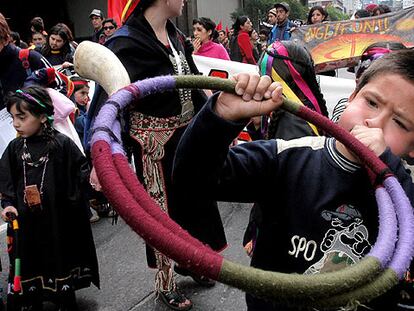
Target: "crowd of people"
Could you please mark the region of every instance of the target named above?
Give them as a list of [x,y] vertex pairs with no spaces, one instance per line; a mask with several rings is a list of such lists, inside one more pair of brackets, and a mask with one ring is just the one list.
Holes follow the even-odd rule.
[[[237,95],[219,92],[208,98],[205,91],[180,89],[168,94],[151,94],[120,116],[123,127],[123,143],[139,179],[160,208],[193,236],[218,253],[227,247],[227,242],[216,200],[254,203],[249,223],[242,241],[253,267],[265,270],[292,273],[314,274],[356,263],[370,250],[378,230],[375,199],[366,173],[359,159],[340,142],[310,123],[279,109],[284,95],[329,118],[325,100],[318,83],[311,54],[304,48],[289,39],[298,26],[289,19],[290,7],[286,2],[277,3],[267,11],[267,21],[271,28],[256,30],[249,16],[238,16],[230,31],[220,30],[212,19],[205,17],[194,18],[192,36],[185,36],[170,20],[182,14],[184,0],[140,0],[124,11],[129,13],[120,26],[113,17],[106,18],[100,9],[93,9],[88,17],[94,32],[89,40],[106,46],[120,59],[132,81],[164,75],[190,75],[199,73],[192,56],[196,55],[251,64],[259,67],[262,75],[240,74],[234,76]],[[10,268],[6,304],[8,310],[42,310],[44,301],[52,301],[59,310],[78,311],[75,291],[92,285],[100,286],[98,262],[90,224],[105,216],[117,217],[101,190],[100,182],[93,167],[90,151],[91,128],[108,95],[100,85],[96,85],[92,102],[90,96],[90,82],[73,72],[73,55],[78,45],[69,27],[61,22],[46,30],[42,17],[31,19],[31,36],[27,45],[10,27],[0,11],[0,109],[7,108],[19,137],[10,142],[0,160],[0,190],[3,221],[8,222],[7,236]],[[414,51],[397,42],[381,42],[367,48],[356,70],[357,87],[347,100],[341,101],[334,113],[335,121],[358,139],[386,163],[398,178],[412,204],[414,200],[414,186],[406,164],[414,155]],[[190,310],[193,302],[180,291],[174,273],[190,277],[201,286],[212,287],[215,281],[186,269],[147,244],[146,249],[148,266],[155,269],[156,296],[172,310]],[[414,302],[408,283],[402,283],[395,290],[379,296],[369,307],[375,310],[397,310],[397,305]],[[286,310],[283,305],[246,293],[248,311]],[[69,101],[66,116],[77,133],[76,141],[59,132],[59,104]],[[328,22],[328,13],[321,5],[309,9],[306,25]],[[295,253],[294,236],[319,246],[311,255]],[[369,6],[355,13],[355,19],[389,12],[387,6]],[[233,140],[246,127],[253,142],[234,146]],[[358,231],[342,241],[340,228]],[[341,245],[329,244],[333,228]]]

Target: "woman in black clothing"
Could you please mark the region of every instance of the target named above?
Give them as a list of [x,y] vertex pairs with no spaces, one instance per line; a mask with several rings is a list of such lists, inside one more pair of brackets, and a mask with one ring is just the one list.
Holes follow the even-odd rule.
[[[173,159],[178,142],[188,123],[205,102],[205,97],[201,91],[177,90],[178,91],[152,95],[141,100],[131,108],[124,123],[129,125],[124,134],[124,142],[134,156],[137,175],[153,199],[159,204],[160,208],[198,239],[210,245],[212,249],[219,251],[226,246],[225,236],[216,202],[189,199],[188,193],[179,189],[172,189],[171,176]],[[193,74],[198,72],[193,62],[191,44],[169,19],[181,15],[184,4],[183,0],[143,0],[133,2],[134,9],[130,8],[132,13],[121,28],[106,42],[106,46],[115,53],[127,70],[131,81],[135,81],[151,77],[170,74],[174,75]],[[187,310],[192,307],[191,301],[178,292],[173,276],[171,259],[147,246],[147,257],[149,266],[157,269],[156,288],[160,298],[172,309]],[[203,285],[210,286],[214,284],[209,279],[197,276],[176,266],[175,271],[190,276]],[[99,110],[99,105],[105,101],[105,95],[97,89],[99,98],[96,106],[92,105],[89,111],[89,116],[96,116]]]

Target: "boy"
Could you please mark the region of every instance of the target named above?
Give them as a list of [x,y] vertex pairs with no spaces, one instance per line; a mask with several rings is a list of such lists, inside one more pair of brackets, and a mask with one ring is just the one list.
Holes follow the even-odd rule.
[[[318,137],[306,137],[290,141],[274,140],[248,143],[228,149],[230,144],[251,117],[265,114],[279,107],[282,101],[281,88],[277,83],[271,83],[270,78],[241,74],[236,76],[236,91],[242,98],[230,94],[222,93],[213,97],[200,112],[190,125],[182,138],[177,151],[174,168],[174,182],[189,195],[211,197],[218,200],[242,202],[259,202],[262,209],[263,221],[260,225],[251,265],[260,269],[290,273],[312,274],[336,270],[359,261],[370,249],[377,235],[378,221],[377,209],[372,187],[365,171],[359,164],[359,160],[334,138]],[[351,94],[348,106],[338,124],[348,130],[386,163],[398,178],[412,203],[414,202],[414,189],[410,175],[404,167],[400,157],[414,155],[414,50],[391,53],[376,62],[364,73],[355,91]],[[287,310],[287,308],[246,294],[248,310]],[[373,302],[372,309],[377,310],[394,310],[396,299],[387,294]]]

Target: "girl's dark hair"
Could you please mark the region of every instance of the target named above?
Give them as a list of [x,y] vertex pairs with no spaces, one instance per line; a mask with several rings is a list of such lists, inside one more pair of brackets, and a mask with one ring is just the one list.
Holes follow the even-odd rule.
[[218,44],[217,39],[219,35],[219,34],[216,29],[216,24],[209,18],[205,17],[201,17],[199,18],[193,19],[192,25],[199,24],[203,26],[207,31],[211,30],[212,32],[209,38]]
[[73,41],[73,37],[72,34],[67,26],[61,23],[59,23],[51,28],[48,35],[46,40],[46,44],[43,47],[41,52],[42,54],[43,55],[47,57],[51,52],[51,50],[52,50],[50,46],[49,39],[51,35],[58,35],[65,41],[64,44],[61,49],[62,54],[65,55],[70,54],[71,50],[70,44],[71,38]]
[[328,12],[321,6],[313,6],[310,10],[307,17],[307,25],[311,25],[312,23],[312,15],[314,11],[319,11],[324,17],[325,18],[321,21],[326,21],[328,17]]
[[20,93],[16,92],[9,93],[5,101],[8,113],[10,109],[13,105],[16,105],[16,110],[23,113],[22,108],[30,112],[33,116],[39,117],[44,114],[48,116],[53,116],[54,111],[53,104],[52,100],[45,88],[38,86],[29,86],[31,87],[22,88],[21,91],[28,94],[37,100],[46,107],[41,106],[37,102],[32,100]]
[[247,21],[249,19],[248,16],[241,16],[237,17],[232,27],[234,31],[233,35],[237,35],[240,30],[240,27],[244,25]]
[[[316,74],[314,70],[314,64],[311,56],[308,50],[304,47],[292,41],[281,41],[281,43],[286,49],[288,53],[288,58],[294,67],[308,85],[316,99],[323,115],[328,117],[328,111],[326,106],[326,102],[321,92],[319,84],[316,78]],[[286,58],[282,56],[279,56],[276,51],[272,56],[274,57],[272,66],[280,76],[305,105],[313,110],[313,105],[307,97],[303,93],[295,82],[288,67],[284,62]],[[275,120],[271,119],[268,130],[268,137],[272,139],[275,135]],[[262,59],[258,61],[261,63]]]
[[[47,116],[49,121],[53,117],[54,111],[53,102],[46,89],[42,87],[38,86],[29,86],[31,87],[21,88],[22,93],[16,92],[9,93],[5,100],[6,107],[8,112],[10,113],[11,107],[15,105],[17,111],[21,113],[25,110],[34,116],[39,118],[43,115]],[[43,133],[49,141],[53,138],[53,128],[50,122],[45,122],[46,129]]]

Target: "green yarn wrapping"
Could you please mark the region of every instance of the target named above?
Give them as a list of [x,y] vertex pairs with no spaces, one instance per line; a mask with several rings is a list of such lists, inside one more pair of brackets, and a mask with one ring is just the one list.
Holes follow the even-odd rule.
[[[210,77],[198,75],[185,75],[181,76],[175,76],[176,84],[176,88],[193,89],[203,89],[220,90],[229,93],[235,94],[235,88],[236,82],[232,81],[232,80],[214,77]],[[296,115],[301,106],[301,105],[284,97],[283,101],[282,108]]]
[[[381,267],[379,261],[372,257],[367,256],[356,265],[349,266],[343,269],[337,271],[326,273],[309,275],[295,274],[289,274],[262,270],[237,264],[224,260],[218,281],[241,289],[250,293],[277,301],[286,301],[293,298],[297,299],[312,300],[329,297],[345,291],[349,291],[361,286],[369,282],[381,272]],[[319,284],[317,288],[313,284]]]
[[[378,275],[375,279],[368,283],[352,291],[347,292],[337,295],[321,300],[315,300],[311,305],[317,309],[328,309],[337,308],[342,306],[344,310],[348,309],[352,310],[357,306],[368,302],[373,299],[378,297],[383,294],[387,292],[387,290],[398,284],[399,280],[397,274],[392,269],[388,268]],[[305,305],[309,305],[309,301],[307,301]]]
[[193,89],[203,89],[220,90],[229,93],[235,94],[235,87],[236,83],[233,81],[228,79],[216,78],[198,75],[184,75],[182,76],[175,76],[176,84],[176,88]]

